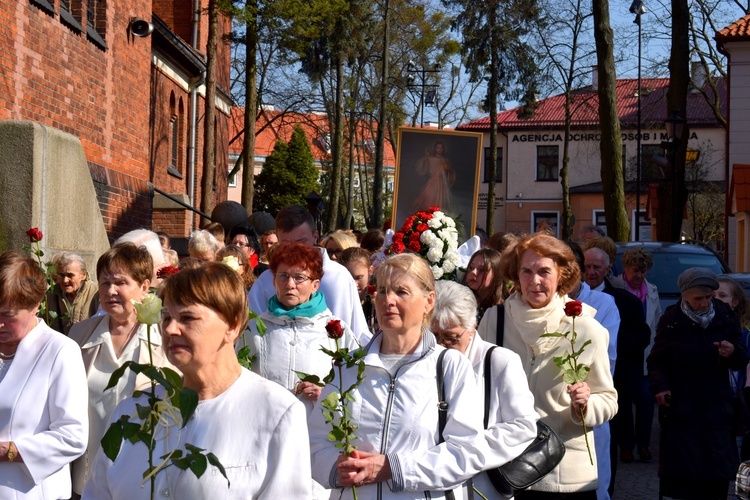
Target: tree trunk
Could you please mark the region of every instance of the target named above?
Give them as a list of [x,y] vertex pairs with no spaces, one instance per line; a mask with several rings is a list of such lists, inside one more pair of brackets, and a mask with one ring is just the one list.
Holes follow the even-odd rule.
[[246,0],[246,61],[245,101],[243,150],[244,164],[242,180],[241,203],[250,215],[253,211],[254,183],[254,156],[256,135],[255,135],[257,111],[257,76],[256,53],[258,43],[257,24],[257,0]]
[[206,89],[204,106],[205,110],[203,123],[204,127],[203,162],[203,173],[201,209],[205,214],[211,214],[214,207],[214,198],[213,193],[215,178],[215,153],[216,147],[215,125],[216,78],[216,67],[218,36],[218,19],[219,13],[218,0],[209,0],[208,9],[208,27],[206,75]]
[[562,190],[562,200],[563,204],[562,219],[562,227],[561,238],[568,241],[572,236],[572,209],[570,204],[569,183],[569,164],[570,160],[569,156],[571,124],[572,120],[571,113],[571,95],[569,85],[566,85],[565,101],[564,106],[565,110],[563,151],[562,166],[560,172],[560,179]]
[[343,145],[344,83],[343,81],[344,65],[343,59],[340,54],[336,56],[335,76],[336,80],[335,87],[334,118],[332,140],[332,160],[331,183],[331,191],[329,199],[328,215],[325,227],[326,231],[330,232],[335,230],[338,221],[342,171],[343,161]]
[[608,0],[593,0],[594,32],[598,66],[598,89],[601,136],[600,149],[603,196],[608,236],[617,241],[627,241],[629,233],[628,216],[625,203],[622,155],[621,129],[617,111],[616,76],[613,52],[613,33],[610,25]]
[[[670,165],[669,182],[660,184],[658,192],[659,204],[657,218],[657,236],[659,240],[676,242],[680,238],[685,205],[687,201],[687,191],[685,181],[685,159],[689,131],[686,121],[682,135],[678,140],[674,150],[670,152]],[[672,0],[672,43],[669,64],[670,81],[667,96],[667,114],[671,115],[675,110],[681,117],[686,118],[687,97],[690,77],[689,58],[689,12],[686,0]]]
[[[497,56],[495,51],[492,50],[490,70],[490,79],[488,83],[488,99],[490,118],[490,161],[488,175],[487,206],[485,231],[490,237],[494,232],[495,197],[497,157],[497,106],[498,84]],[[474,233],[474,228],[469,228],[468,234]],[[484,154],[479,156],[484,159]]]
[[[379,102],[378,128],[376,136],[375,155],[372,217],[370,223],[370,228],[379,228],[383,227],[384,205],[383,195],[384,167],[384,150],[386,127],[386,108],[389,68],[390,21],[389,8],[389,0],[385,0],[384,9],[384,29],[381,68],[381,76]],[[396,222],[392,220],[392,226],[395,227]]]

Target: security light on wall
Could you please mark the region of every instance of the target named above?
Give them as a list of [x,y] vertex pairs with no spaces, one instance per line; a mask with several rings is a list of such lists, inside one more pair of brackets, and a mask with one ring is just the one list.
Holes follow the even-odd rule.
[[147,37],[152,33],[154,28],[153,24],[141,18],[133,17],[130,21],[130,30],[133,35],[139,37]]

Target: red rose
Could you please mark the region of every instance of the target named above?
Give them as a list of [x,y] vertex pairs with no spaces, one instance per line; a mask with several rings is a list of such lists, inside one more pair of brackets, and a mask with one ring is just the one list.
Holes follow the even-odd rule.
[[426,222],[427,221],[431,220],[435,217],[431,214],[426,214],[424,218]]
[[334,339],[339,339],[343,337],[344,333],[344,329],[341,324],[340,320],[333,319],[329,321],[326,325],[326,331],[329,338]]
[[419,241],[410,241],[408,245],[409,250],[413,251],[411,252],[419,253],[421,249],[421,245],[420,245]]
[[429,208],[430,212],[433,212],[440,211],[440,207],[438,206],[430,206]]
[[402,242],[396,242],[391,245],[391,252],[394,253],[398,254],[403,253],[406,247],[405,246]]
[[566,315],[572,317],[580,316],[582,312],[582,302],[575,300],[574,301],[570,301],[565,304],[564,310]]
[[392,237],[392,242],[402,242],[404,237],[404,236],[403,232],[399,231],[397,232],[395,232]]
[[157,278],[161,279],[165,279],[170,276],[178,273],[181,270],[177,267],[173,266],[167,266],[160,268],[157,272]]
[[419,231],[419,233],[422,233],[430,228],[429,227],[426,223],[421,223],[417,225],[417,231]]
[[35,227],[30,229],[26,232],[26,233],[32,243],[42,240],[43,236],[43,235],[42,231]]
[[377,289],[375,285],[371,284],[368,284],[366,288],[366,291],[367,295],[373,295],[375,294]]
[[414,232],[410,234],[409,241],[410,242],[419,242],[421,235],[420,233]]

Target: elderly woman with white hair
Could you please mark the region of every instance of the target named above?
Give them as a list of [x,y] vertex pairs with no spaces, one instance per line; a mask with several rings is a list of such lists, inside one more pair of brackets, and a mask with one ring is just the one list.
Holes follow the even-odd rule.
[[72,325],[95,315],[99,305],[97,284],[91,280],[83,257],[73,252],[62,251],[55,254],[52,259],[55,270],[55,286],[47,295],[47,305],[49,313],[55,313],[49,315],[49,326],[55,330],[67,335]]
[[197,230],[192,232],[189,239],[188,250],[190,257],[206,262],[214,261],[215,259],[216,253],[222,246],[211,233],[205,230]]
[[[481,397],[474,405],[475,411],[486,414],[484,437],[490,451],[486,458],[485,469],[496,468],[517,457],[530,444],[537,434],[536,424],[539,416],[534,407],[534,399],[527,382],[520,357],[513,352],[483,340],[476,332],[476,317],[477,303],[474,294],[470,288],[451,281],[438,281],[436,285],[436,297],[434,310],[430,323],[430,328],[440,344],[449,349],[455,349],[464,354],[472,364]],[[473,478],[473,487],[488,499],[504,498],[493,487],[486,472],[482,472]],[[485,380],[492,380],[489,401],[485,400]],[[485,373],[486,361],[489,356],[490,373]],[[489,413],[484,407],[489,403]]]

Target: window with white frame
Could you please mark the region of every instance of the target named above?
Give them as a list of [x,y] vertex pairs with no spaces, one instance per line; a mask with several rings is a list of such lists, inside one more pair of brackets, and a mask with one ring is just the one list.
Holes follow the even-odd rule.
[[531,223],[530,232],[546,232],[552,236],[559,237],[559,219],[560,215],[559,211],[531,211]]
[[537,154],[536,177],[537,181],[558,181],[559,161],[559,146],[555,145],[550,146],[537,146]]

